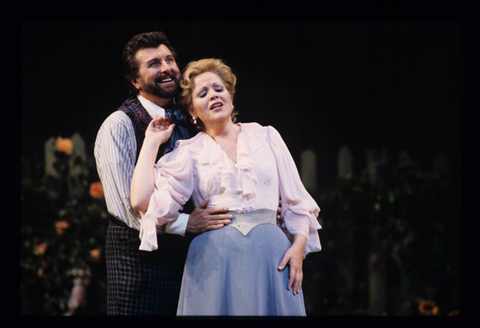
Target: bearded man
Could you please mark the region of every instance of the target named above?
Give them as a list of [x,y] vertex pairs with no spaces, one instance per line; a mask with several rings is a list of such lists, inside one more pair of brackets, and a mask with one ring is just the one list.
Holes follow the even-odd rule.
[[207,209],[208,199],[192,211],[190,215],[183,214],[175,221],[157,228],[158,250],[151,252],[139,250],[140,213],[133,209],[130,203],[130,189],[133,172],[145,134],[145,130],[152,119],[165,116],[176,126],[169,141],[161,146],[156,159],[173,149],[177,140],[191,138],[192,134],[189,128],[187,116],[181,110],[176,108],[173,100],[179,89],[180,70],[177,65],[177,54],[164,32],[149,32],[136,35],[125,45],[122,56],[125,77],[134,95],[126,100],[119,108],[108,116],[99,129],[95,143],[94,153],[99,176],[103,186],[107,207],[111,217],[107,231],[105,252],[107,269],[107,315],[175,315],[178,301],[184,264],[191,236],[210,230],[220,228],[230,223],[230,216],[225,208],[213,208]]

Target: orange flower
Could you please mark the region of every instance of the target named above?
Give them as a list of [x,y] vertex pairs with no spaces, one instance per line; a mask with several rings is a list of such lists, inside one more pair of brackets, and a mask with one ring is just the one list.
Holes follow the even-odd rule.
[[33,251],[35,255],[39,256],[44,254],[47,248],[47,243],[44,242],[36,245],[35,246]]
[[90,186],[90,196],[94,198],[99,199],[103,198],[104,194],[103,187],[101,183],[102,182],[92,182]]
[[47,277],[47,276],[44,271],[43,268],[39,268],[37,271],[37,277],[41,279],[46,279]]
[[56,144],[56,149],[61,152],[66,153],[64,154],[70,155],[72,154],[73,146],[73,145],[72,141],[68,138],[57,137]]
[[66,221],[60,220],[62,221],[58,221],[55,223],[56,229],[56,231],[58,235],[63,235],[68,228],[70,227],[70,224]]
[[437,315],[438,311],[438,308],[435,302],[427,300],[424,300],[419,303],[419,312],[423,315],[429,316],[433,316]]
[[92,261],[99,262],[100,262],[101,258],[101,250],[99,249],[94,249],[90,251],[90,257],[94,260]]

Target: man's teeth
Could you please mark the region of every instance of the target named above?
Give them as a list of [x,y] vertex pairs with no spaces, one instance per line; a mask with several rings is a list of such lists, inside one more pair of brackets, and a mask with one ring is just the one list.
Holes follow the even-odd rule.
[[164,82],[169,82],[173,80],[171,78],[167,78],[160,81],[163,83]]

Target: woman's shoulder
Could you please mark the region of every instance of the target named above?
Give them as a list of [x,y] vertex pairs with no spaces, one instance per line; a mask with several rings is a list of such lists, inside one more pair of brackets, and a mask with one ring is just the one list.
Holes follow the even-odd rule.
[[250,133],[264,133],[268,130],[269,126],[264,126],[256,122],[250,122],[248,123],[239,123],[241,126],[242,130],[247,132]]
[[279,132],[272,126],[271,125],[265,126],[255,122],[251,122],[249,123],[240,123],[243,131],[246,131],[248,134],[257,135],[259,134],[262,135],[269,137],[272,132],[274,133],[274,134]]

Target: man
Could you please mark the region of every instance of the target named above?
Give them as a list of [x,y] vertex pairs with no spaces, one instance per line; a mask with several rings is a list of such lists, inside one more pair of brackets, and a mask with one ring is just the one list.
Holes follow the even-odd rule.
[[122,55],[125,76],[135,96],[128,99],[104,121],[97,134],[94,152],[99,176],[104,188],[107,207],[111,217],[107,231],[105,254],[107,267],[107,315],[175,315],[186,254],[189,243],[188,235],[201,233],[213,229],[218,229],[230,223],[231,215],[223,208],[215,208],[207,209],[208,199],[192,211],[191,215],[181,214],[178,220],[158,228],[158,251],[148,252],[139,250],[140,214],[131,207],[129,198],[131,180],[134,168],[144,137],[146,127],[152,119],[165,116],[177,125],[169,141],[159,149],[158,157],[172,150],[177,140],[191,137],[188,127],[186,115],[179,109],[170,110],[174,106],[173,99],[179,89],[180,70],[177,65],[177,55],[164,32],[150,32],[136,35],[126,44]]

